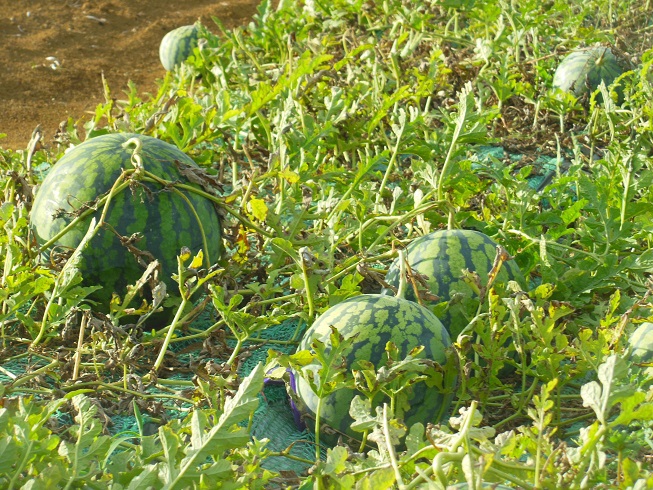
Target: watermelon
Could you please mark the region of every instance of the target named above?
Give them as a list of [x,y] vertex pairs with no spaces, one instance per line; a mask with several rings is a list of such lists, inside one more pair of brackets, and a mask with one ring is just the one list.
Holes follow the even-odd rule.
[[199,30],[197,25],[187,25],[175,29],[167,33],[162,39],[159,50],[159,54],[161,62],[166,70],[170,71],[182,63],[192,54],[193,50],[198,45]]
[[[74,219],[73,213],[90,205],[107,193],[123,170],[134,168],[131,162],[133,148],[124,144],[133,137],[143,143],[140,152],[144,169],[163,179],[190,184],[180,171],[176,162],[197,168],[193,160],[176,147],[153,137],[126,133],[104,135],[89,139],[66,153],[50,170],[37,191],[30,218],[30,225],[40,246],[51,240]],[[139,249],[148,252],[161,263],[162,277],[170,294],[178,293],[178,287],[170,275],[177,272],[177,256],[185,245],[195,254],[202,248],[206,266],[218,260],[221,247],[221,229],[217,210],[211,201],[190,191],[182,191],[182,196],[155,183],[141,181],[140,185],[132,186],[113,196],[105,221],[121,236],[128,237],[138,232],[143,237],[132,244]],[[103,287],[90,297],[100,303],[100,310],[106,311],[113,292],[124,297],[126,284],[135,284],[145,269],[109,229],[101,229],[82,252],[80,268],[86,285],[99,285]],[[100,218],[102,206],[52,244],[60,250],[76,248],[87,231],[91,217]]]
[[[653,364],[653,322],[644,322],[635,330],[628,340],[630,351],[630,360],[635,363],[640,364]],[[645,374],[653,377],[653,365],[644,370]]]
[[[615,56],[610,48],[602,47],[596,47],[588,49],[575,51],[566,56],[555,71],[553,82],[553,86],[574,94],[578,98],[588,93],[588,87],[591,92],[597,89],[602,80],[608,86],[624,72],[624,63]],[[618,92],[620,100],[623,96],[622,92]]]
[[[415,239],[407,246],[405,256],[407,262],[413,271],[425,276],[429,292],[440,299],[428,302],[428,306],[435,306],[438,302],[447,303],[438,305],[434,310],[452,337],[455,338],[476,314],[481,298],[462,278],[464,269],[477,273],[483,287],[487,286],[489,273],[492,269],[497,250],[497,244],[486,235],[478,231],[457,229],[459,230],[440,230]],[[504,284],[511,280],[515,280],[523,287],[525,281],[521,272],[514,260],[510,259],[503,264],[494,284]],[[400,269],[399,258],[391,264],[385,279],[389,285],[398,287],[400,280]],[[405,295],[406,299],[417,301],[412,283],[407,283]],[[384,290],[383,294],[388,294],[390,290]]]
[[[346,339],[358,335],[349,351],[345,356],[348,369],[356,360],[367,360],[379,368],[383,365],[385,357],[385,346],[390,340],[396,345],[402,359],[408,355],[413,348],[423,345],[424,349],[420,356],[442,364],[446,363],[445,350],[451,343],[450,338],[440,321],[427,309],[413,302],[400,298],[375,294],[367,294],[349,298],[330,308],[318,318],[304,336],[298,350],[310,349],[311,343],[316,339],[330,346],[331,325]],[[422,382],[414,384],[409,399],[409,407],[404,407],[403,420],[409,426],[415,423],[437,423],[447,412],[455,390],[452,385],[446,394]],[[359,439],[362,434],[349,428],[353,421],[349,414],[349,408],[356,391],[348,388],[341,388],[324,399],[321,420],[326,424],[340,433]],[[310,425],[317,406],[318,398],[304,379],[296,375],[296,390],[299,397],[301,409],[305,412]],[[382,393],[373,400],[374,407],[389,401]],[[305,368],[317,371],[319,366],[315,363]]]

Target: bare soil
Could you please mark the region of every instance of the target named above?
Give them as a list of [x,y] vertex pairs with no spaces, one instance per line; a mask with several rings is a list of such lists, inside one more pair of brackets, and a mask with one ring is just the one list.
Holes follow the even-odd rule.
[[199,18],[210,30],[218,31],[211,17],[217,17],[227,28],[247,23],[256,10],[260,0],[195,0],[187,1],[155,0],[0,0],[0,111],[0,132],[7,135],[0,139],[0,147],[13,150],[26,148],[35,127],[41,125],[44,145],[50,144],[61,122],[72,117],[74,121],[84,122],[104,98],[101,77],[103,73],[113,95],[118,95],[127,89],[127,81],[133,81],[141,94],[156,92],[155,81],[166,74],[158,55],[159,42],[166,33],[177,27],[194,23]]

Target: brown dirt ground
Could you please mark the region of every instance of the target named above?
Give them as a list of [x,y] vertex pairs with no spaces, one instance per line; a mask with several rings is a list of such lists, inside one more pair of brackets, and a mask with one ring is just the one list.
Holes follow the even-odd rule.
[[[0,0],[0,111],[0,133],[6,133],[6,137],[0,139],[0,148],[25,149],[35,128],[39,124],[43,132],[43,143],[49,146],[60,123],[71,117],[76,121],[84,121],[100,102],[104,101],[101,77],[103,72],[113,95],[123,94],[129,80],[135,82],[141,94],[156,92],[155,80],[163,77],[165,72],[159,60],[158,50],[161,39],[169,31],[182,25],[193,24],[199,17],[210,30],[217,32],[212,16],[218,17],[227,28],[248,22],[259,4],[259,0],[194,0],[190,1],[152,0]],[[46,59],[53,56],[57,61]]]

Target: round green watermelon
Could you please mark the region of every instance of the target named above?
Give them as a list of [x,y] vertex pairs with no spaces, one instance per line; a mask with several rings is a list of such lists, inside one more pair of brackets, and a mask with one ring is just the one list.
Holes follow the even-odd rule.
[[[597,89],[602,80],[608,86],[624,72],[623,62],[616,57],[610,48],[602,47],[595,47],[573,52],[566,56],[555,71],[553,82],[553,86],[574,94],[577,97],[581,97],[588,92],[588,87],[591,92]],[[619,92],[620,100],[623,93]]]
[[[100,309],[106,311],[113,292],[123,297],[126,285],[133,284],[141,277],[148,260],[141,265],[115,234],[126,237],[141,233],[141,238],[132,244],[139,250],[148,252],[161,263],[163,280],[170,295],[178,295],[178,286],[170,276],[177,271],[177,256],[185,245],[196,255],[202,248],[206,266],[218,260],[221,249],[221,229],[217,210],[211,201],[190,191],[182,191],[183,196],[156,183],[142,181],[114,195],[109,207],[106,221],[115,232],[102,228],[82,252],[80,268],[85,285],[103,287],[90,297],[100,303]],[[143,168],[162,179],[192,185],[180,171],[176,162],[196,168],[194,161],[176,147],[153,137],[126,133],[103,135],[87,140],[66,153],[50,170],[37,191],[30,218],[30,225],[40,246],[61,232],[75,217],[75,212],[93,205],[96,200],[106,194],[124,169],[132,169],[133,148],[124,144],[132,138],[138,138],[142,144],[140,152]],[[102,206],[57,240],[53,246],[59,249],[76,249],[87,231],[92,217],[100,218]],[[206,239],[207,250],[204,246],[202,230]]]
[[[653,363],[653,322],[644,322],[633,332],[628,341],[630,349],[630,360],[635,363],[640,364],[646,364]],[[646,368],[644,372],[649,375],[653,375],[653,366]]]
[[171,71],[178,65],[182,63],[192,54],[193,50],[198,44],[199,30],[196,25],[189,25],[177,28],[167,33],[162,39],[159,50],[159,54],[161,62],[166,70]]
[[[464,269],[477,273],[483,287],[487,286],[489,273],[492,269],[497,251],[497,244],[486,235],[478,231],[457,229],[459,230],[440,230],[415,239],[407,246],[405,256],[407,262],[413,271],[425,276],[429,292],[440,299],[429,304],[429,306],[444,302],[448,304],[438,306],[435,310],[438,317],[454,339],[476,314],[481,299],[471,286],[462,279]],[[499,274],[495,280],[495,284],[504,284],[511,280],[515,280],[523,287],[525,283],[523,276],[515,261],[511,259],[502,264]],[[391,265],[385,279],[388,284],[398,287],[400,280],[400,265],[398,257]],[[405,298],[416,302],[416,297],[411,283],[407,283],[405,291]]]
[[[402,360],[414,347],[425,346],[420,356],[442,364],[446,362],[445,349],[451,345],[450,337],[441,323],[429,310],[413,302],[391,296],[371,294],[352,297],[330,308],[318,318],[304,336],[298,350],[310,349],[311,343],[316,339],[330,346],[331,325],[346,339],[357,335],[351,348],[345,357],[349,369],[356,360],[367,360],[379,368],[384,364],[386,343],[391,341],[396,345]],[[454,392],[454,386],[446,394],[420,381],[411,387],[409,406],[402,407],[404,423],[410,427],[415,423],[436,423],[447,414]],[[357,392],[353,389],[343,388],[334,392],[323,403],[321,421],[340,433],[360,440],[362,433],[351,430],[352,419],[349,414],[351,401]],[[318,398],[304,379],[297,376],[296,389],[310,425],[317,406]],[[373,401],[374,407],[390,400],[379,393]],[[305,368],[316,372],[320,366],[313,364]]]

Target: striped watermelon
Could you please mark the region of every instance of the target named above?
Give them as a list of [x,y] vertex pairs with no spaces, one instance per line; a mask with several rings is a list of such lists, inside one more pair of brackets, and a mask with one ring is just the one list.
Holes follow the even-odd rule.
[[[581,97],[588,92],[588,86],[591,92],[597,89],[602,80],[607,87],[619,76],[624,72],[623,63],[615,56],[610,48],[602,47],[596,47],[588,49],[575,51],[563,59],[554,74],[553,86],[572,93],[577,97]],[[622,91],[618,91],[620,100],[623,96]]]
[[[472,230],[440,230],[416,239],[406,247],[406,260],[413,271],[427,277],[426,282],[431,293],[439,298],[439,302],[449,302],[436,309],[438,316],[452,337],[456,338],[461,331],[475,315],[479,305],[479,298],[470,285],[461,278],[463,269],[478,273],[483,287],[487,286],[488,274],[492,269],[497,250],[497,244],[485,234]],[[503,264],[495,282],[497,284],[514,280],[523,286],[525,282],[522,273],[514,260],[509,260]],[[391,285],[397,287],[400,281],[399,258],[391,264],[385,280]],[[413,286],[409,283],[406,288],[406,299],[416,301]]]
[[169,71],[173,70],[176,66],[184,62],[192,53],[198,42],[199,30],[197,25],[189,25],[177,28],[167,33],[163,38],[160,45],[159,52],[160,59],[165,69]]
[[[330,326],[334,326],[344,338],[359,334],[345,359],[349,368],[355,360],[368,360],[378,368],[382,367],[387,342],[394,341],[403,359],[413,348],[421,345],[425,347],[421,356],[442,364],[446,362],[445,349],[451,344],[449,336],[439,320],[427,309],[413,302],[391,296],[372,294],[352,297],[334,306],[321,315],[306,333],[299,346],[299,350],[308,349],[315,338],[329,345]],[[447,412],[453,396],[454,387],[446,394],[421,382],[413,385],[408,407],[403,415],[404,422],[409,426],[417,422],[425,424],[429,422],[437,423]],[[349,415],[349,407],[356,392],[352,389],[342,388],[329,396],[323,403],[322,421],[339,432],[359,439],[362,434],[352,431],[350,426],[353,421]],[[297,392],[310,421],[315,412],[318,399],[305,380],[297,376]],[[389,400],[380,400],[379,396],[373,402],[379,405]],[[318,365],[311,365],[304,369],[318,370]]]
[[[644,322],[633,332],[628,341],[630,349],[630,360],[635,363],[640,364],[653,364],[653,322]],[[653,377],[653,366],[645,368],[645,373]]]
[[[187,179],[181,174],[175,162],[196,166],[194,161],[174,146],[152,137],[126,133],[102,135],[88,140],[66,153],[51,169],[37,191],[30,218],[33,231],[39,244],[45,244],[74,219],[71,213],[94,202],[97,198],[106,194],[124,169],[133,168],[131,161],[133,149],[123,147],[124,142],[136,137],[142,142],[141,155],[144,169],[163,179],[188,183]],[[136,233],[142,233],[142,238],[133,244],[141,250],[149,251],[161,264],[168,292],[174,295],[179,289],[170,276],[177,271],[177,256],[184,245],[194,253],[204,249],[205,264],[218,260],[221,244],[221,231],[217,211],[212,202],[189,191],[182,192],[185,198],[156,184],[143,182],[141,186],[126,189],[113,197],[106,220],[120,235],[128,237]],[[125,287],[140,278],[144,269],[121,243],[115,234],[102,228],[83,252],[81,269],[85,284],[103,286],[92,297],[107,309],[112,293],[125,294]],[[56,247],[65,249],[77,247],[89,226],[90,216],[56,241]],[[204,248],[201,230],[190,206],[194,207],[205,234],[208,250]],[[99,219],[102,208],[92,215]]]

